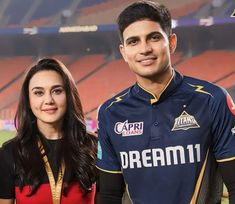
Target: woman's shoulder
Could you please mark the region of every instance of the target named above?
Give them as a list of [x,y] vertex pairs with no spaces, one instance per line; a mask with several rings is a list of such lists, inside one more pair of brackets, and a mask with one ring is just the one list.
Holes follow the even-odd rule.
[[14,160],[14,151],[16,148],[16,138],[12,138],[14,139],[11,139],[3,143],[2,147],[0,149],[0,158],[1,160],[12,161]]
[[14,151],[16,147],[16,142],[15,138],[14,138],[10,140],[5,142],[0,149],[0,166],[1,170],[4,166],[5,169],[7,165],[10,169],[8,170],[13,170],[15,165],[13,164],[15,164],[14,155]]

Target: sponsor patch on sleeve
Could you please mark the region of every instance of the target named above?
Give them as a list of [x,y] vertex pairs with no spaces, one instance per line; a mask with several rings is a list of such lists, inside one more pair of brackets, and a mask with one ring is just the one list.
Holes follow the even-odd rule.
[[229,108],[229,109],[234,116],[235,114],[235,105],[233,101],[233,100],[229,94],[227,96],[227,104]]
[[99,140],[98,143],[98,150],[97,155],[98,159],[100,159],[101,161],[102,157],[102,150]]

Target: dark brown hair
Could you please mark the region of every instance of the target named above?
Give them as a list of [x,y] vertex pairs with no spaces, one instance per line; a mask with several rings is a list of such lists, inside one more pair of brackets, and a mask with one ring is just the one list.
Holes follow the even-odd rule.
[[37,147],[37,141],[39,133],[37,126],[36,119],[30,108],[29,97],[29,91],[28,89],[31,78],[37,73],[41,71],[50,70],[57,72],[62,77],[66,94],[67,102],[67,107],[62,128],[63,134],[63,145],[61,145],[61,152],[60,161],[64,158],[66,169],[64,195],[65,195],[72,181],[76,180],[85,194],[91,190],[92,185],[95,181],[96,177],[95,165],[96,155],[96,136],[87,133],[84,118],[82,107],[76,85],[70,73],[63,63],[55,59],[49,58],[44,58],[37,62],[37,64],[31,67],[27,73],[22,86],[20,96],[17,112],[15,118],[15,123],[17,131],[15,154],[16,162],[16,167],[22,186],[26,183],[30,185],[32,191],[30,195],[34,194],[40,184],[41,174],[40,172],[43,165],[42,157]]

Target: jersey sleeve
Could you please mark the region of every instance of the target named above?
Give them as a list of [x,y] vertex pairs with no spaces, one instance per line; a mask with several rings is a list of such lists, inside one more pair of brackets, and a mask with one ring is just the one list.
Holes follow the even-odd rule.
[[3,199],[13,199],[15,196],[14,176],[13,173],[13,165],[10,165],[10,162],[14,162],[10,159],[12,157],[8,155],[12,152],[5,151],[7,150],[5,148],[1,148],[0,151],[0,198]]
[[106,110],[101,105],[98,116],[98,145],[97,162],[97,166],[100,170],[111,173],[121,173],[121,169],[120,164],[118,160],[117,155],[112,144],[110,140],[110,133],[107,131],[109,126],[108,119],[106,119],[104,113]]
[[234,160],[235,158],[235,105],[231,97],[223,88],[221,92],[219,92],[219,96],[214,97],[213,101],[212,110],[212,124],[213,144],[213,150],[217,161],[220,162]]

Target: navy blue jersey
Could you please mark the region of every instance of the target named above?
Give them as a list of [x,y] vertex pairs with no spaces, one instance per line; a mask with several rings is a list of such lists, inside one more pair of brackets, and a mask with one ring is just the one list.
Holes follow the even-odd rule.
[[129,195],[134,204],[187,204],[191,203],[210,204],[220,203],[222,181],[217,168],[217,162],[222,162],[235,159],[235,106],[231,98],[225,90],[208,82],[184,76],[183,76],[176,71],[166,88],[158,98],[137,84],[136,84],[114,97],[104,103],[99,110],[99,124],[98,135],[99,141],[97,166],[100,170],[112,173],[122,173],[124,177]]

